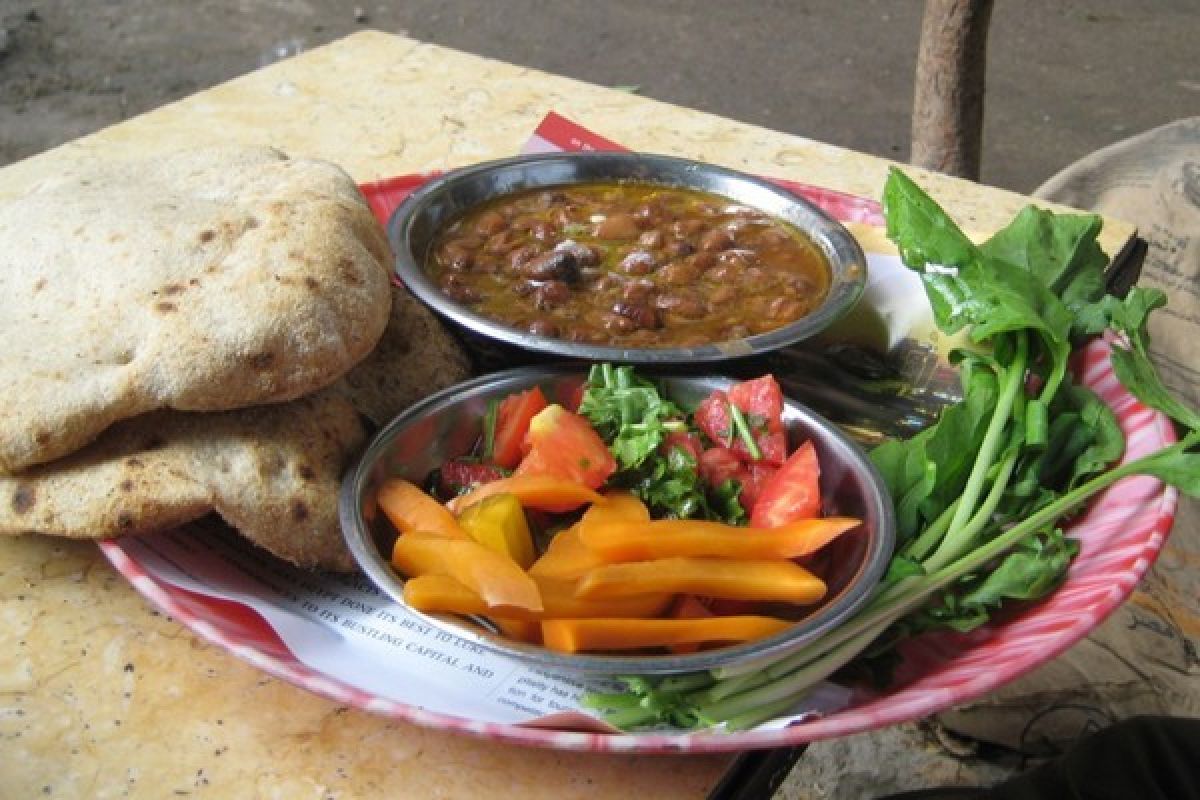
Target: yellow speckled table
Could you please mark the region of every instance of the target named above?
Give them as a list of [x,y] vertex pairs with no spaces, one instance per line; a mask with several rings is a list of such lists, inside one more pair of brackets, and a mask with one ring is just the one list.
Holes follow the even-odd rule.
[[[108,565],[94,545],[39,537],[0,538],[0,798],[212,797],[315,798],[486,797],[704,797],[731,762],[730,756],[611,756],[524,749],[416,727],[348,709],[267,676],[192,634],[150,607]],[[361,181],[514,154],[549,109],[633,148],[691,157],[867,196],[878,196],[888,161],[641,98],[384,34],[365,32],[272,66],[0,170],[0,202],[75,163],[226,141],[275,145],[290,153],[335,160]],[[918,171],[916,176],[973,231],[987,232],[1006,222],[1027,198]],[[1130,225],[1108,220],[1101,244],[1114,254],[1134,235]],[[857,229],[869,249],[881,245],[877,232]]]

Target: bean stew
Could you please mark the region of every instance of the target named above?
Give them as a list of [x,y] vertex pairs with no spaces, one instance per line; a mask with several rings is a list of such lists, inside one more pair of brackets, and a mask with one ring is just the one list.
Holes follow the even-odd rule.
[[692,346],[733,340],[774,330],[807,315],[821,305],[829,290],[832,275],[824,254],[800,230],[761,212],[707,192],[642,183],[597,182],[519,192],[487,203],[453,221],[434,240],[424,268],[445,295],[487,317],[537,334],[589,344],[644,348]]

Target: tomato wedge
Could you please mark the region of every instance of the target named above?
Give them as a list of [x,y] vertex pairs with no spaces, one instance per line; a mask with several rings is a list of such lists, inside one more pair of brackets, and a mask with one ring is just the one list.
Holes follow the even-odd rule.
[[729,479],[736,479],[743,465],[730,448],[715,446],[702,452],[699,458],[698,469],[702,478],[709,486],[718,487]]
[[778,468],[772,465],[764,463],[754,463],[742,466],[733,477],[741,484],[741,492],[739,496],[739,502],[748,513],[754,506],[764,487],[776,473]]
[[807,441],[796,450],[772,476],[764,482],[750,512],[750,526],[760,528],[778,527],[800,519],[820,516],[821,504],[819,482],[820,470],[816,452],[811,441]]
[[526,439],[529,449],[516,468],[514,475],[554,477],[581,484],[591,489],[599,488],[616,469],[616,463],[607,446],[587,419],[553,403],[537,413],[530,421]]
[[528,390],[508,396],[499,404],[493,442],[492,461],[497,465],[506,469],[514,469],[524,456],[523,444],[532,418],[549,405],[540,387],[536,386]]
[[730,412],[728,395],[723,390],[715,390],[704,399],[697,408],[694,414],[695,423],[714,445],[722,446],[727,448],[732,446],[733,441],[736,437]]
[[[774,466],[782,465],[787,456],[787,440],[782,418],[783,400],[781,388],[772,375],[735,384],[727,392],[719,390],[713,392],[701,402],[694,415],[695,423],[715,445],[728,448],[744,463],[765,463]],[[756,458],[734,426],[731,405],[741,411],[759,451]]]
[[765,425],[766,430],[773,433],[783,432],[782,420],[783,400],[781,387],[771,374],[759,378],[734,384],[728,391],[728,400],[735,405],[747,416],[753,431]]

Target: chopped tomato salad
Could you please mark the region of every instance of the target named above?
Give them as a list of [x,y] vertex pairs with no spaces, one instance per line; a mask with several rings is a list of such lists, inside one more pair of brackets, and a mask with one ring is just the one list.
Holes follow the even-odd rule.
[[594,366],[573,409],[547,400],[538,386],[506,397],[488,409],[476,452],[444,462],[420,488],[399,478],[384,482],[377,495],[379,507],[397,532],[392,564],[406,575],[405,600],[420,611],[485,616],[504,634],[566,653],[585,651],[687,652],[774,635],[827,593],[823,579],[811,570],[812,556],[860,521],[842,517],[823,517],[818,454],[810,441],[789,449],[781,387],[769,375],[712,392],[690,413],[628,367]]

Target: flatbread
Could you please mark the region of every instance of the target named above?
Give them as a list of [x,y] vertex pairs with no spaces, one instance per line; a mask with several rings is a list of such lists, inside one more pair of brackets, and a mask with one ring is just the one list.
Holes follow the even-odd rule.
[[291,400],[329,385],[369,353],[389,318],[389,257],[386,239],[351,178],[336,166],[322,162],[290,159],[275,150],[238,148],[194,151],[142,162],[104,166],[84,174],[68,175],[0,208],[0,452],[0,471],[10,473],[72,453],[117,421],[158,409],[216,411]]
[[347,571],[355,567],[341,536],[337,515],[337,495],[342,475],[367,441],[371,428],[384,423],[423,396],[465,379],[470,372],[466,355],[430,312],[403,289],[395,288],[390,322],[378,348],[343,380],[316,394],[286,403],[218,413],[159,411],[114,424],[89,446],[62,459],[26,470],[16,476],[0,476],[0,534],[41,533],[88,539],[151,533],[216,513],[247,538],[281,558],[301,566]]

